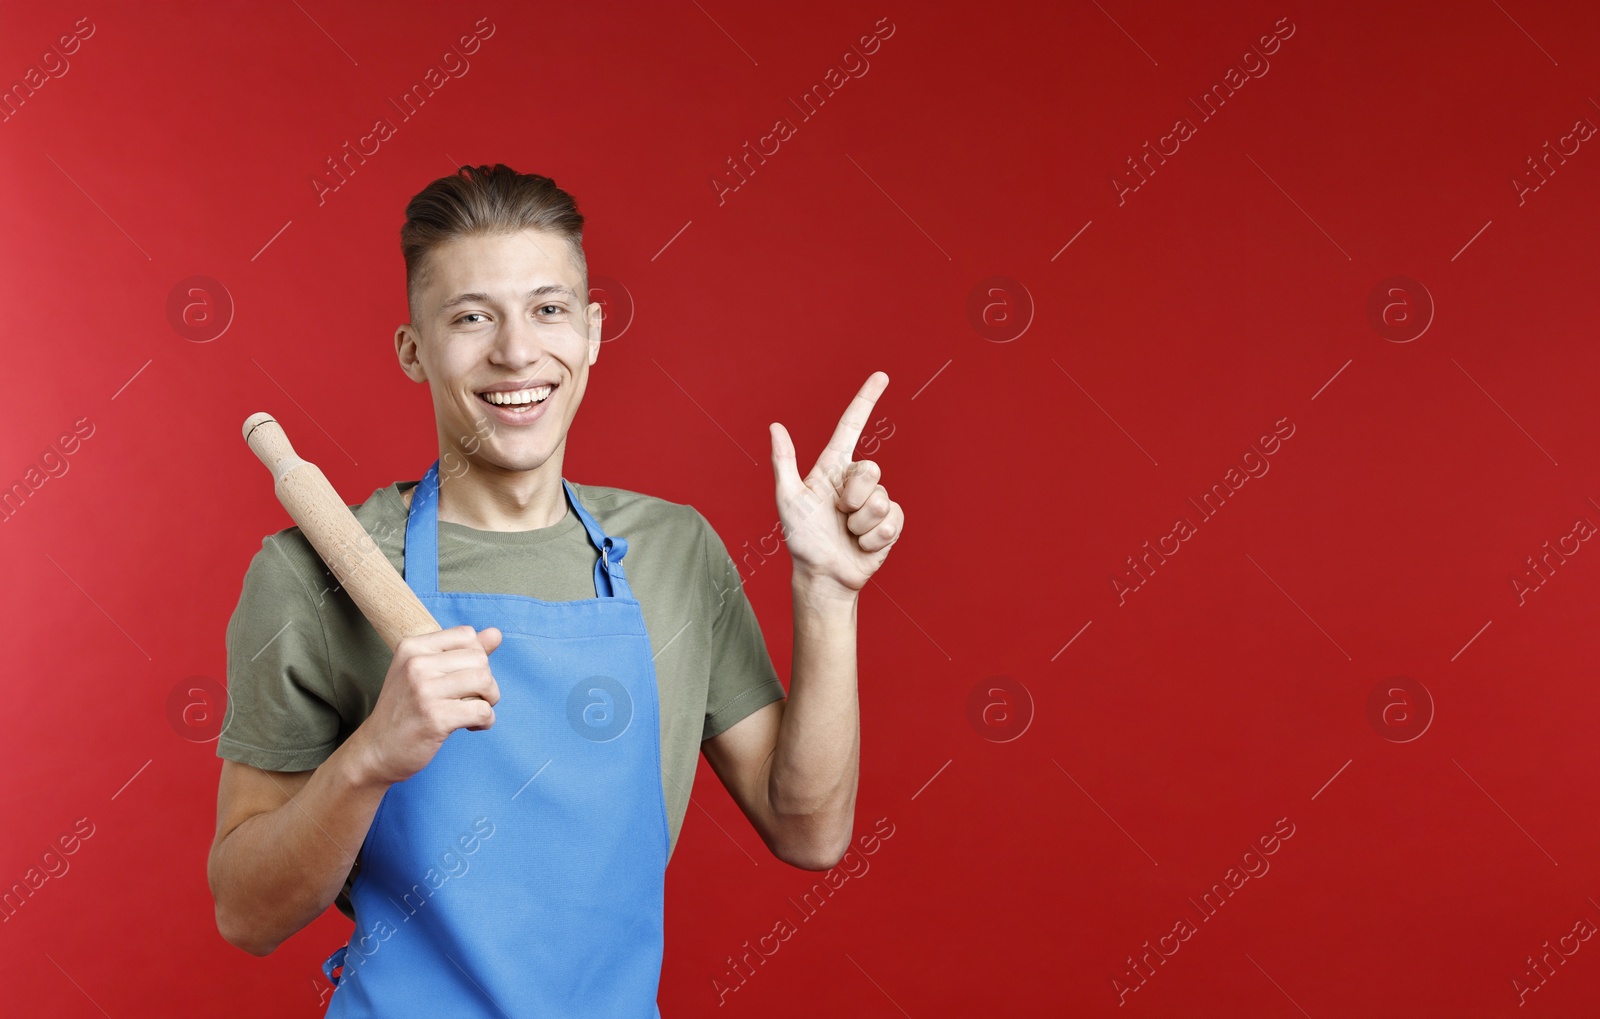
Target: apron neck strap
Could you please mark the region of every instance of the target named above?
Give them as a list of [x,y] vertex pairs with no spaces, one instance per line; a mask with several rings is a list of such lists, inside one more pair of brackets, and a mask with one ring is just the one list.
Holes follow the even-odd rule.
[[[414,490],[408,513],[404,553],[405,579],[419,596],[438,594],[438,539],[439,461],[435,460]],[[599,554],[594,573],[596,597],[633,599],[621,562],[629,546],[625,538],[606,535],[592,516],[583,506],[569,482],[562,477],[563,492]]]

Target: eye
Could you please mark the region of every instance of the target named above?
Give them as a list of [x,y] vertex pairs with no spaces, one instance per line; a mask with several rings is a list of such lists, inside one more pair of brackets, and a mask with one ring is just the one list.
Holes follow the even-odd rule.
[[483,317],[482,313],[473,312],[471,313],[467,313],[459,317],[456,321],[459,323],[464,322],[468,317],[475,316]]
[[541,311],[552,310],[557,314],[565,310],[562,306],[554,304],[548,304],[537,310]]

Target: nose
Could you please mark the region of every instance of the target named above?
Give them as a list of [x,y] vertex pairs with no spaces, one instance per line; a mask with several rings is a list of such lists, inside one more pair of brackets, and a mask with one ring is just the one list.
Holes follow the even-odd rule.
[[510,316],[497,332],[490,353],[491,362],[501,366],[513,373],[521,373],[526,366],[542,361],[547,354],[537,325],[531,318],[523,316]]

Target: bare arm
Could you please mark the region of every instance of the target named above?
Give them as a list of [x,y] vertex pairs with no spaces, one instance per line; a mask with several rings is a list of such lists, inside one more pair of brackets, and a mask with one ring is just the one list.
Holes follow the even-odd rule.
[[218,826],[208,862],[207,878],[214,898],[218,930],[227,941],[255,956],[265,956],[324,912],[337,896],[354,863],[388,784],[360,780],[350,761],[357,748],[348,740],[315,771],[271,772],[233,761],[224,761],[218,794]]
[[866,421],[889,380],[885,372],[873,372],[850,404],[821,455],[805,478],[798,475],[794,446],[783,424],[769,424],[779,517],[793,563],[794,651],[789,700],[757,712],[702,745],[703,753],[775,855],[796,866],[817,870],[833,867],[849,848],[859,772],[860,735],[856,645],[858,595],[903,532],[904,511],[888,497],[877,463],[850,459]]
[[701,745],[708,762],[776,857],[793,866],[823,871],[835,865],[850,846],[858,781],[860,737],[856,658],[856,598],[814,588],[797,575],[792,585],[795,635],[789,698],[769,704]]

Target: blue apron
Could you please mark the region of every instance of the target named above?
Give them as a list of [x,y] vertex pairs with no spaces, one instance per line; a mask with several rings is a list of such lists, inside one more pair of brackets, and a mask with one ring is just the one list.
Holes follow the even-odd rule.
[[322,967],[335,986],[327,1017],[483,1016],[498,1019],[568,1016],[658,1019],[657,996],[663,952],[664,879],[669,839],[661,776],[659,706],[653,656],[640,604],[633,596],[621,563],[629,542],[604,534],[563,477],[564,493],[598,551],[594,599],[557,603],[516,595],[438,591],[438,464],[436,460],[414,491],[405,535],[405,579],[442,627],[500,628],[504,639],[489,660],[501,694],[491,729],[452,731],[426,767],[386,790],[364,843],[362,862],[350,892],[357,929]]

